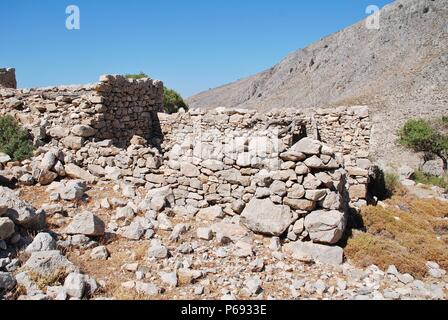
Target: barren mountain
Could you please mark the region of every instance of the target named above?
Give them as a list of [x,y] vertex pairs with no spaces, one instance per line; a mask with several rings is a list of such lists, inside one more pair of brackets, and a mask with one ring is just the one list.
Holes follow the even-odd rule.
[[380,30],[368,29],[363,21],[323,39],[305,48],[292,53],[272,68],[258,74],[224,86],[201,93],[188,99],[190,106],[194,108],[211,108],[222,107],[253,108],[266,111],[276,108],[299,108],[305,111],[321,107],[361,104],[370,106],[373,120],[372,153],[376,158],[397,163],[408,160],[403,151],[396,147],[394,142],[396,129],[409,117],[429,117],[446,114],[448,110],[448,0],[399,0],[384,7],[380,12]]

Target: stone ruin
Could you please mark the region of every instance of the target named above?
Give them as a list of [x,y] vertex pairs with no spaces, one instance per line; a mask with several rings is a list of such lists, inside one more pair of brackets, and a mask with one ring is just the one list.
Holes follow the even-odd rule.
[[[186,213],[199,220],[218,221],[226,216],[236,218],[251,231],[270,236],[284,236],[292,242],[309,240],[320,244],[335,245],[342,239],[351,210],[366,204],[368,200],[370,122],[368,108],[363,106],[316,110],[313,114],[304,114],[296,110],[276,110],[263,114],[250,110],[215,109],[211,111],[193,110],[172,115],[161,114],[163,99],[163,83],[152,79],[129,80],[121,76],[102,76],[99,83],[90,85],[17,90],[0,88],[0,115],[10,114],[20,121],[30,132],[37,150],[34,158],[18,164],[11,162],[2,165],[19,184],[49,184],[65,177],[80,179],[92,183],[104,180],[113,180],[127,197],[135,194],[135,188],[144,188],[153,194],[163,194],[162,200],[151,202],[151,208],[159,212],[165,209]],[[52,194],[52,199],[57,200],[61,194]]]
[[0,68],[0,88],[11,88],[16,89],[17,87],[16,77],[14,68]]

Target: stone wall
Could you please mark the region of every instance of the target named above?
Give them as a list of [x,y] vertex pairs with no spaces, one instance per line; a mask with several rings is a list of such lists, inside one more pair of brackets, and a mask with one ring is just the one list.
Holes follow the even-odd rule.
[[284,171],[287,166],[281,156],[304,137],[309,137],[319,140],[333,149],[336,158],[347,173],[347,187],[352,205],[358,207],[366,204],[367,197],[368,171],[370,167],[369,154],[370,125],[368,107],[341,107],[336,109],[319,110],[313,114],[304,114],[299,111],[293,110],[274,111],[266,114],[260,114],[253,110],[230,110],[218,109],[211,111],[198,110],[172,115],[159,115],[164,138],[164,146],[166,150],[170,150],[168,165],[174,169],[179,169],[178,159],[186,160],[196,164],[206,161],[208,163],[221,162],[226,166],[249,172],[253,170],[249,175],[253,175],[263,169],[270,171]]
[[13,88],[13,89],[17,88],[17,84],[16,80],[15,69],[11,68],[0,68],[0,88],[4,87],[5,88]]
[[79,150],[86,140],[101,140],[110,139],[117,146],[124,147],[128,146],[131,138],[135,135],[150,139],[153,134],[155,120],[162,107],[163,99],[163,82],[149,79],[130,80],[120,76],[102,76],[99,83],[81,86],[65,86],[33,89],[13,90],[4,89],[0,91],[0,114],[13,114],[23,123],[34,129],[35,140],[47,141],[52,138],[58,140],[66,147],[73,150]]

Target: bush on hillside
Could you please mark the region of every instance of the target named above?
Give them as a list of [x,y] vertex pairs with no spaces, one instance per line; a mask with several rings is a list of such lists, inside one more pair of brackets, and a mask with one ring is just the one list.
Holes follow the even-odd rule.
[[33,145],[29,140],[27,131],[23,128],[20,125],[13,117],[9,116],[0,117],[0,151],[7,154],[15,161],[20,161],[28,158],[32,156],[33,149]]
[[179,93],[178,93],[174,90],[168,88],[164,88],[164,111],[169,114],[175,113],[179,111],[180,107],[186,111],[188,110],[188,106],[187,105]]
[[446,116],[433,122],[421,119],[414,119],[407,121],[403,128],[399,132],[399,143],[404,146],[416,152],[424,152],[424,161],[431,158],[432,156],[436,156],[443,160],[443,169],[446,173],[448,170],[448,136],[446,132],[448,131],[448,122]]

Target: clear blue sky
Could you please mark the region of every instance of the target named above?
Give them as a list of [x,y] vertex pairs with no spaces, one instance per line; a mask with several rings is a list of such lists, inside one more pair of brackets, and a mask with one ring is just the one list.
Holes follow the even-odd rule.
[[[163,80],[167,86],[174,88],[186,96],[242,78],[271,67],[289,53],[354,23],[366,17],[365,9],[370,3],[382,7],[391,0],[224,0],[72,0],[0,0],[0,67],[16,67],[19,87],[29,87],[96,82],[100,74],[116,74],[146,72],[153,78]],[[66,6],[76,4],[81,10],[81,30],[68,31],[65,27]]]

